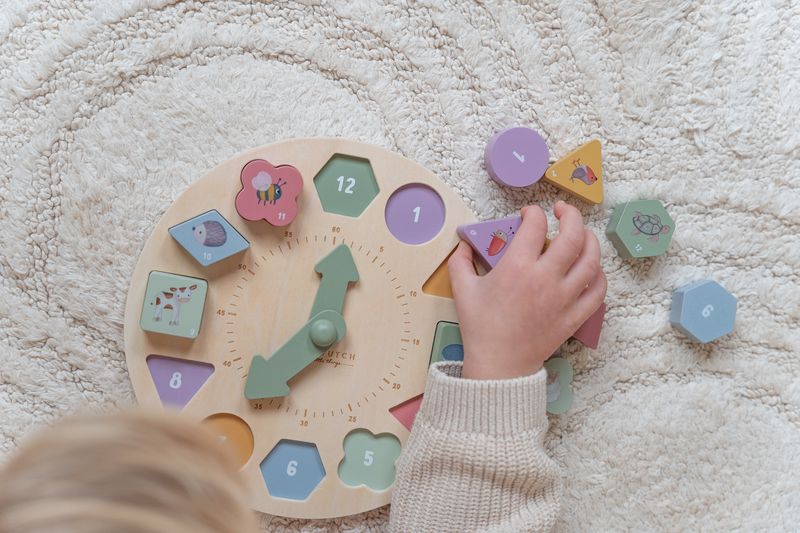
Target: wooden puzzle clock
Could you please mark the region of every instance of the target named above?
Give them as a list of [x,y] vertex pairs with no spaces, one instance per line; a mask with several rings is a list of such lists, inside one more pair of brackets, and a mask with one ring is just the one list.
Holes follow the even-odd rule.
[[475,221],[471,212],[447,186],[423,167],[399,155],[371,145],[339,139],[295,139],[249,150],[218,166],[183,193],[164,214],[145,245],[134,272],[126,306],[125,349],[132,384],[140,404],[179,409],[207,425],[234,450],[250,487],[253,507],[267,513],[293,517],[316,518],[344,516],[388,504],[398,456],[419,403],[430,360],[461,357],[457,345],[444,341],[455,325],[456,316],[444,262],[457,243],[456,227]]

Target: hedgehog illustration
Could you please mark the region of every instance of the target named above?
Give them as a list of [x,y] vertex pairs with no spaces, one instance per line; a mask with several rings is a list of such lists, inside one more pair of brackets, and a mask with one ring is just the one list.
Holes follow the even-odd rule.
[[225,229],[221,223],[215,220],[207,220],[192,228],[194,238],[203,246],[212,247],[219,247],[226,243],[227,237]]

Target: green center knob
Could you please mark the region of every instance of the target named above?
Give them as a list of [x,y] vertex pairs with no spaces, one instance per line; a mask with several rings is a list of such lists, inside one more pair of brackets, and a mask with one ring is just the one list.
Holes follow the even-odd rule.
[[319,319],[312,323],[310,330],[310,338],[315,345],[321,348],[326,348],[332,345],[337,340],[337,332],[334,324],[331,320],[325,319]]

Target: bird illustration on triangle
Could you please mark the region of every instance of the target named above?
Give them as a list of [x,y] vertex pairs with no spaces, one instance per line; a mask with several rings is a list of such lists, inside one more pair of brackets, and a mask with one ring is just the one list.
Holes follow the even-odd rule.
[[561,158],[547,169],[543,178],[546,181],[559,188],[577,196],[585,201],[596,204],[603,203],[603,186],[602,153],[600,140],[592,140]]

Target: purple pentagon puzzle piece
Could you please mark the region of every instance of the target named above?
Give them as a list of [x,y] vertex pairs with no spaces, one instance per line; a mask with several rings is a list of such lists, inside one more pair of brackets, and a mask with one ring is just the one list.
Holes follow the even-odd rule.
[[477,253],[482,264],[488,269],[494,268],[504,254],[522,221],[520,215],[506,218],[459,226],[457,232],[460,237],[471,245]]
[[548,147],[543,138],[535,131],[529,128],[521,127],[515,127],[506,129],[498,133],[490,140],[485,149],[484,160],[487,171],[494,180],[502,185],[518,188],[530,186],[540,180],[544,175],[549,163]]

